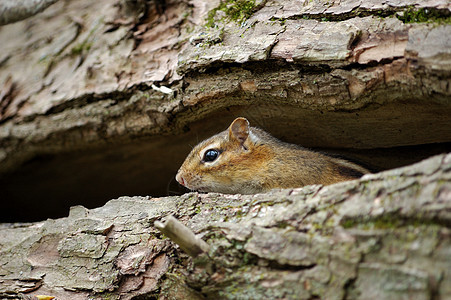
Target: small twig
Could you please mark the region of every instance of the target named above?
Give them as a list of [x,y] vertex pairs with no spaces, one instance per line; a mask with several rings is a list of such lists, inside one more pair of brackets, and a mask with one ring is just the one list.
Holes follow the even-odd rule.
[[55,298],[54,296],[40,295],[29,295],[19,294],[19,299],[28,300],[51,300]]
[[172,216],[168,216],[164,222],[155,221],[154,225],[157,228],[174,242],[179,245],[182,250],[186,252],[189,256],[195,257],[204,252],[208,252],[210,246],[204,241],[198,237],[187,227],[175,218]]

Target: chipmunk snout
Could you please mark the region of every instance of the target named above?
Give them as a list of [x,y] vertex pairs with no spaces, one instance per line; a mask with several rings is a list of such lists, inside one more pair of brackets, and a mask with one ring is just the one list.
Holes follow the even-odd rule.
[[176,176],[176,177],[177,183],[178,181],[181,185],[185,186],[185,181],[182,176],[181,173],[181,171],[179,170]]

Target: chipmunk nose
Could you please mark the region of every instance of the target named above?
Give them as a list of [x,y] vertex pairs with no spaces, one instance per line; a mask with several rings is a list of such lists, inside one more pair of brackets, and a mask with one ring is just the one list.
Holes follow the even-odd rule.
[[181,174],[180,170],[179,170],[176,176],[176,177],[177,183],[178,181],[181,185],[185,186],[185,182]]

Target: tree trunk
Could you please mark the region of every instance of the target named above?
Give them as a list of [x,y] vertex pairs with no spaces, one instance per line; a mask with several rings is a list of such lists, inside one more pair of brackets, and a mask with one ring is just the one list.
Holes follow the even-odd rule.
[[[0,259],[0,296],[17,298],[19,292],[55,296],[59,299],[286,299],[451,299],[451,154],[434,157],[412,166],[363,177],[362,179],[328,186],[310,186],[300,189],[275,191],[259,195],[230,195],[189,193],[179,197],[154,198],[124,197],[110,201],[102,207],[89,210],[80,206],[71,208],[70,217],[29,224],[3,225],[0,231],[1,254]],[[209,245],[210,251],[191,259],[153,226],[154,222],[172,214],[203,238]]]
[[[191,148],[200,140],[225,129],[236,116],[248,117],[252,126],[259,126],[285,141],[349,156],[370,165],[374,171],[407,165],[436,154],[450,151],[451,130],[450,79],[451,70],[450,5],[448,1],[418,1],[413,7],[411,1],[376,2],[260,1],[211,2],[207,1],[105,1],[59,1],[39,15],[0,28],[0,82],[3,86],[0,102],[0,197],[10,199],[1,217],[5,221],[37,221],[47,217],[62,217],[71,205],[100,206],[110,199],[123,195],[167,195],[180,190],[173,179],[178,168]],[[48,204],[44,213],[41,202]]]
[[[39,14],[22,21],[0,27],[0,176],[1,222],[31,222],[54,218],[45,222],[4,224],[0,232],[0,292],[3,297],[17,297],[18,293],[49,294],[64,299],[99,297],[225,298],[380,299],[450,299],[450,156],[440,155],[420,164],[365,177],[361,180],[325,187],[315,186],[254,196],[186,194],[180,197],[154,198],[183,192],[172,179],[187,154],[196,142],[226,128],[235,117],[243,116],[280,139],[307,147],[351,156],[378,171],[406,166],[440,153],[451,152],[451,4],[446,0],[414,1],[265,1],[227,0],[221,1],[66,1],[60,0]],[[153,227],[153,222],[172,213],[211,245],[209,252],[192,260]],[[125,198],[104,202],[122,195],[154,196]]]

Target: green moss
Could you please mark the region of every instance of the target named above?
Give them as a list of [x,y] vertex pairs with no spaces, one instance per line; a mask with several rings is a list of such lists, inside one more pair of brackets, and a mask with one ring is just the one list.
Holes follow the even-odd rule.
[[347,219],[341,222],[341,226],[346,229],[352,228],[356,226],[357,226],[358,222],[356,220],[352,219]]
[[[384,9],[380,10],[373,10],[369,11],[358,8],[347,14],[343,15],[317,14],[304,14],[296,17],[296,19],[313,20],[317,20],[323,22],[333,22],[345,20],[355,17],[375,16],[383,19],[384,18],[395,16],[404,23],[428,23],[451,24],[451,15],[448,10],[441,10],[433,8],[420,8],[418,9],[413,6],[409,6],[403,9],[405,10],[399,12],[392,10],[388,10]],[[281,19],[271,18],[271,21],[281,21]]]
[[106,292],[96,295],[101,298],[103,300],[113,300],[118,299],[118,296],[113,293],[109,292]]
[[244,265],[248,265],[255,262],[255,257],[251,254],[247,252],[245,252],[243,256],[243,263]]
[[368,218],[362,219],[362,218],[342,220],[340,223],[343,228],[357,228],[365,230],[380,229],[384,230],[401,228],[410,226],[414,228],[425,226],[440,225],[440,221],[436,220],[427,219],[420,215],[408,218],[403,218],[400,216],[395,214],[391,214],[373,218]]
[[215,27],[215,16],[218,11],[223,11],[228,19],[236,22],[241,23],[250,17],[254,11],[255,7],[255,0],[226,0],[221,2],[219,6],[211,10],[208,14],[206,26],[209,27]]
[[350,228],[357,227],[357,228],[370,230],[371,229],[390,229],[397,228],[403,225],[399,217],[393,216],[383,216],[383,217],[372,219],[365,220],[357,219],[347,219],[341,222],[342,228]]
[[451,16],[448,14],[445,15],[438,10],[423,8],[417,9],[410,7],[401,14],[396,17],[404,23],[434,23],[447,24],[451,24]]
[[387,218],[380,218],[375,220],[373,224],[376,229],[394,229],[399,227],[403,225],[401,220],[399,218],[387,216]]
[[75,56],[81,54],[90,50],[93,44],[93,37],[96,32],[99,28],[102,23],[103,25],[103,18],[99,18],[94,24],[93,26],[86,37],[82,42],[78,43],[71,49],[70,54]]
[[89,51],[92,46],[92,43],[84,42],[82,43],[76,44],[71,50],[71,55],[79,55],[85,51]]

